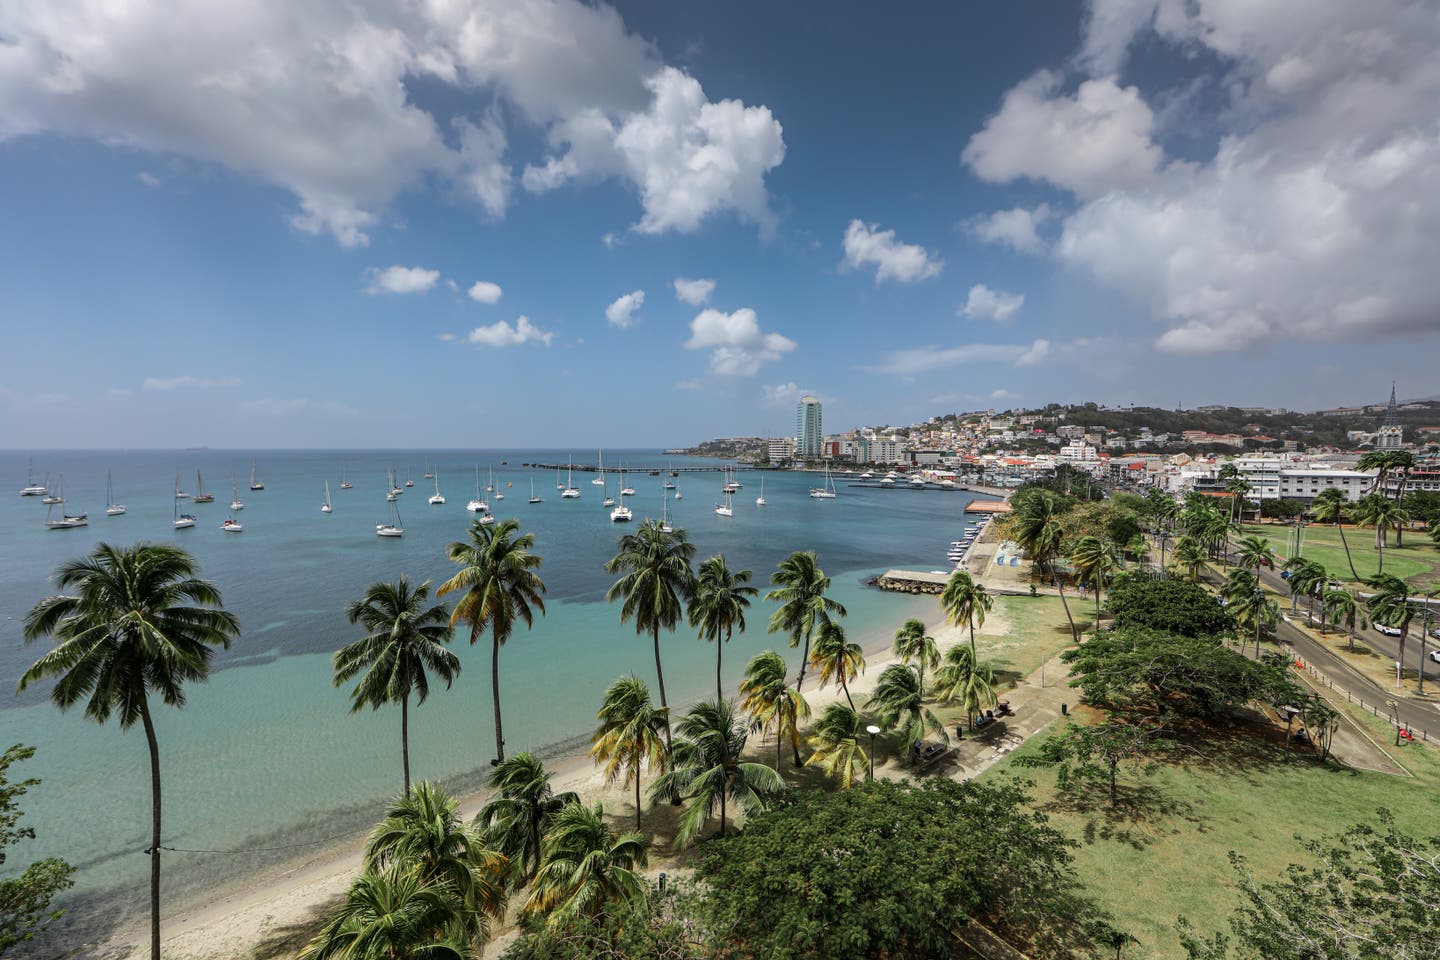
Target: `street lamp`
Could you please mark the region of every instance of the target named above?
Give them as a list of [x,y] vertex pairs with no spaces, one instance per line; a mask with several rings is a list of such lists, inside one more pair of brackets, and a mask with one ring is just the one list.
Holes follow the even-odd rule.
[[875,736],[881,732],[881,728],[874,724],[870,724],[865,728],[870,737],[869,768],[868,779],[873,782],[874,766],[874,744]]

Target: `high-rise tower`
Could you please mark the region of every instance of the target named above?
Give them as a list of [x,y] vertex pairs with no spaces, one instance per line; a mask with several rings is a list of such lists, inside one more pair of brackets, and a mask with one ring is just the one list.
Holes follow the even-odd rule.
[[818,398],[810,395],[804,395],[797,404],[796,413],[796,449],[795,456],[797,460],[812,460],[821,458],[823,443],[822,403]]

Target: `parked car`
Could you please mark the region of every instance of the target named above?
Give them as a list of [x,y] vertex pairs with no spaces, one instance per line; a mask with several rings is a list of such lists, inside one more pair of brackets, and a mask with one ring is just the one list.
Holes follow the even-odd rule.
[[1440,663],[1440,650],[1431,650],[1428,655],[1431,660],[1437,663]]
[[1402,635],[1401,628],[1379,624],[1375,624],[1375,629],[1387,636],[1398,637]]

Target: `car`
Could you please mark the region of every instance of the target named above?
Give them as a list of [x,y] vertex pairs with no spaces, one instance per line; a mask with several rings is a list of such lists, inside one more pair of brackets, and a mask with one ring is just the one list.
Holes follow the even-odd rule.
[[1440,663],[1440,650],[1431,650],[1428,655],[1431,660],[1437,663]]
[[1382,624],[1375,624],[1375,629],[1384,635],[1389,636],[1398,637],[1403,634],[1400,628],[1389,626]]

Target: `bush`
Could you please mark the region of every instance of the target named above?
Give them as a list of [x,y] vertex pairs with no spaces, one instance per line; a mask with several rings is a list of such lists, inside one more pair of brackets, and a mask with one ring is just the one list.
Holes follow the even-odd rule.
[[1228,635],[1236,629],[1235,620],[1219,603],[1217,598],[1198,585],[1180,579],[1150,580],[1126,577],[1123,581],[1118,579],[1111,592],[1108,604],[1116,628],[1138,627],[1157,630],[1189,637]]

